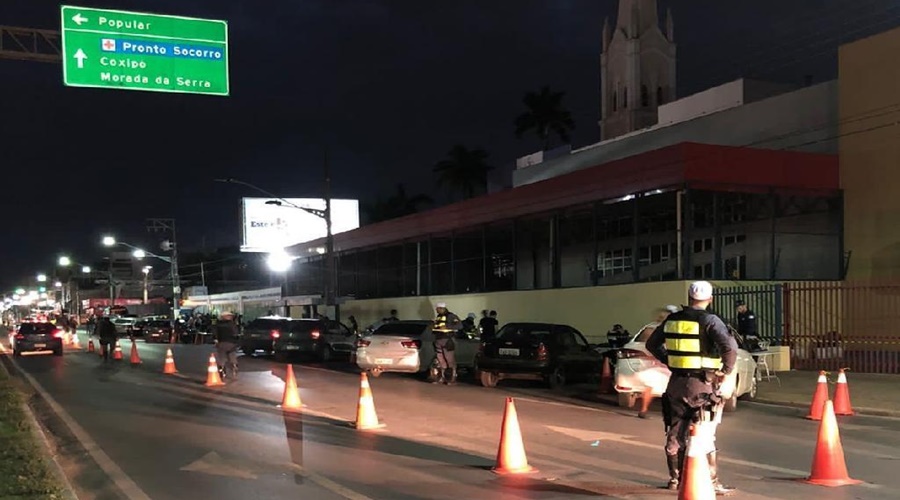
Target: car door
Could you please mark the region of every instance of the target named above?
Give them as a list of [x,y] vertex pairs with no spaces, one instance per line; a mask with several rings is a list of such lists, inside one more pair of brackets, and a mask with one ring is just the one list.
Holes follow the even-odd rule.
[[555,357],[557,362],[563,369],[567,380],[574,380],[578,378],[581,371],[580,362],[580,353],[574,331],[570,328],[563,325],[553,325],[551,332],[553,349],[555,349]]
[[327,341],[334,351],[338,352],[347,353],[351,351],[355,341],[355,337],[347,326],[337,321],[333,320],[329,322],[328,329],[328,337]]
[[474,364],[474,359],[478,351],[481,342],[480,337],[475,336],[471,337],[463,331],[458,331],[454,337],[455,349],[457,365],[461,367],[472,367]]

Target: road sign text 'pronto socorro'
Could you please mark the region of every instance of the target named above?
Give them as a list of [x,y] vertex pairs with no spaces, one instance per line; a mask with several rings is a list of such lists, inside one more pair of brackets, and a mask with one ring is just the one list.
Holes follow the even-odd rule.
[[69,86],[222,95],[229,95],[227,22],[223,21],[68,6],[61,6],[62,51],[64,84]]

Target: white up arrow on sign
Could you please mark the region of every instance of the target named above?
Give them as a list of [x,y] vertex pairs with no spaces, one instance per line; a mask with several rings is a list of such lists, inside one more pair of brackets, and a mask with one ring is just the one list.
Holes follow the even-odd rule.
[[84,22],[90,21],[88,20],[90,19],[84,17],[79,13],[77,13],[72,19],[74,22],[80,26]]
[[79,48],[73,57],[77,60],[77,66],[79,69],[83,68],[83,61],[88,58],[81,48]]

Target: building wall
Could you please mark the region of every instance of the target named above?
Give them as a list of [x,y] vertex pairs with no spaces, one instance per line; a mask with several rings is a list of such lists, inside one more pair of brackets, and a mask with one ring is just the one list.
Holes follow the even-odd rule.
[[661,125],[576,150],[570,155],[516,170],[513,174],[513,186],[520,186],[559,176],[563,174],[587,168],[687,141],[718,145],[743,146],[776,150],[789,149],[798,151],[835,154],[837,150],[838,83],[834,81],[816,85],[691,120],[666,126]]
[[840,107],[840,169],[841,185],[845,193],[845,251],[851,252],[847,278],[854,280],[896,280],[900,274],[900,198],[897,194],[900,181],[900,110],[897,97],[900,86],[900,62],[897,57],[900,47],[900,28],[842,46],[839,51]]
[[616,323],[622,324],[633,333],[639,328],[654,319],[656,309],[669,304],[680,304],[686,301],[688,282],[675,281],[671,282],[635,284],[611,287],[596,287],[565,289],[520,291],[446,296],[429,296],[349,301],[340,308],[343,319],[353,314],[362,326],[374,323],[387,316],[391,309],[397,309],[400,319],[429,319],[434,317],[434,304],[441,301],[446,302],[450,310],[464,318],[470,311],[480,317],[482,310],[496,310],[501,324],[513,321],[551,322],[568,324],[580,330],[591,342],[605,342],[607,331]]

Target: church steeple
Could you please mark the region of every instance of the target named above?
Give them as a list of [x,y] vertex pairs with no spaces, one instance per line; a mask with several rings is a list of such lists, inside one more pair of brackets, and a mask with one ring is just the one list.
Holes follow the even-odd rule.
[[675,60],[674,25],[671,12],[667,10],[665,32],[660,28],[657,0],[619,0],[618,15],[613,32],[609,34],[609,22],[604,22],[601,61],[601,136],[604,140],[654,125],[658,122],[657,107],[675,98]]

